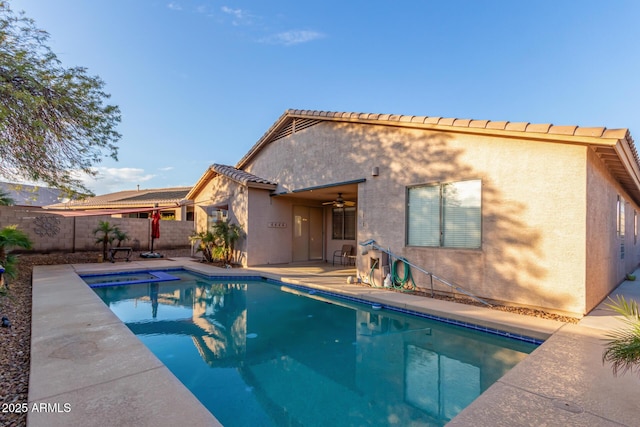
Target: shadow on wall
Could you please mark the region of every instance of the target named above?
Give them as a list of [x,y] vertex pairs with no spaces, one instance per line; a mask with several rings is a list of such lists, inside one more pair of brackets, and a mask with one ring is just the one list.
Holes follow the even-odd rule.
[[[505,198],[492,179],[491,158],[475,159],[486,171],[478,170],[462,159],[467,149],[449,135],[441,133],[428,134],[422,131],[380,127],[347,125],[337,124],[338,131],[346,140],[355,141],[358,146],[346,155],[356,170],[370,171],[373,166],[379,166],[380,176],[362,183],[359,202],[358,237],[372,238],[415,263],[445,278],[452,278],[461,286],[480,296],[493,299],[563,309],[569,300],[575,303],[576,296],[540,288],[547,274],[541,249],[541,232],[521,220],[528,209],[523,203]],[[474,179],[482,178],[482,251],[405,247],[405,223],[406,187],[411,185]],[[425,288],[427,280],[421,273]]]

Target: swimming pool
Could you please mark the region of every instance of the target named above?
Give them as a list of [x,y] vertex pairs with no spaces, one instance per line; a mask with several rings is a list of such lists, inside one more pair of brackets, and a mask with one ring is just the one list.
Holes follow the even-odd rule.
[[322,293],[260,281],[216,280],[181,271],[171,271],[180,281],[94,288],[113,311],[225,426],[274,425],[443,425],[534,349],[536,345],[385,310],[374,310],[371,306],[325,297]]
[[146,271],[141,272],[130,272],[101,274],[86,274],[82,275],[83,280],[93,288],[103,286],[126,285],[157,282],[180,280],[179,278],[167,273],[163,271]]

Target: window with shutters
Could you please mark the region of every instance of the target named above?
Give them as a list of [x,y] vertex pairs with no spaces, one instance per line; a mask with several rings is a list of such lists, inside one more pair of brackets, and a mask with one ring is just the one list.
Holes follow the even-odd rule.
[[481,201],[482,197],[481,180],[463,181],[415,186],[407,188],[407,245],[414,246],[460,248],[476,249],[481,247]]

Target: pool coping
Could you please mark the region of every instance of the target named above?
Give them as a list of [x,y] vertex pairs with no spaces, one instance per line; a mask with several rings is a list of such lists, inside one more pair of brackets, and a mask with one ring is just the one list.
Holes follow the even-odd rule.
[[[99,425],[220,425],[215,418],[135,336],[109,309],[78,275],[84,273],[185,268],[204,275],[244,277],[259,276],[280,282],[397,307],[403,310],[429,314],[546,341],[451,421],[450,425],[496,425],[497,420],[527,420],[519,425],[536,425],[549,420],[604,425],[632,425],[638,415],[632,391],[637,390],[637,379],[626,376],[613,379],[609,368],[603,367],[601,361],[603,330],[597,329],[592,322],[586,326],[573,325],[445,301],[422,298],[378,288],[346,283],[347,273],[330,274],[297,268],[291,270],[270,266],[248,269],[220,269],[185,258],[158,260],[120,264],[83,264],[34,267],[33,276],[33,304],[29,393],[29,407],[50,404],[63,410],[53,412],[28,412],[28,426]],[[550,368],[558,371],[552,385],[542,374]],[[607,385],[606,405],[598,403],[602,384]],[[566,354],[577,348],[588,350],[574,360]],[[582,378],[581,386],[589,388],[587,393],[575,387],[576,376]],[[510,406],[504,405],[505,397],[518,397]],[[596,385],[586,380],[590,375],[600,383]],[[63,411],[68,402],[71,411]]]

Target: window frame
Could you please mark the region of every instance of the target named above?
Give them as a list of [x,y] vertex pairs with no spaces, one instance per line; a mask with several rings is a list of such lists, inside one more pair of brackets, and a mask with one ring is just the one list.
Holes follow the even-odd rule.
[[[331,236],[332,240],[356,240],[357,228],[357,210],[355,206],[351,207],[343,206],[345,207],[332,207],[331,212]],[[337,211],[341,211],[341,228],[340,232],[336,235],[336,228],[335,224],[336,214]],[[347,236],[348,227],[347,222],[348,217],[353,219],[353,224],[351,224],[353,229],[353,237]],[[346,215],[347,209],[349,212],[353,211],[353,215]]]
[[[412,185],[406,187],[405,194],[405,245],[409,247],[428,248],[456,249],[463,250],[481,250],[483,245],[483,182],[481,178],[470,179],[442,182],[436,182]],[[447,185],[462,183],[478,181],[479,189],[478,224],[478,229],[479,233],[477,246],[447,246],[445,234],[448,223],[445,217],[446,200],[445,189]],[[411,228],[410,217],[411,213],[410,209],[411,197],[411,191],[418,188],[424,188],[426,187],[438,187],[438,227],[439,237],[437,245],[421,244],[411,243],[410,228]]]

